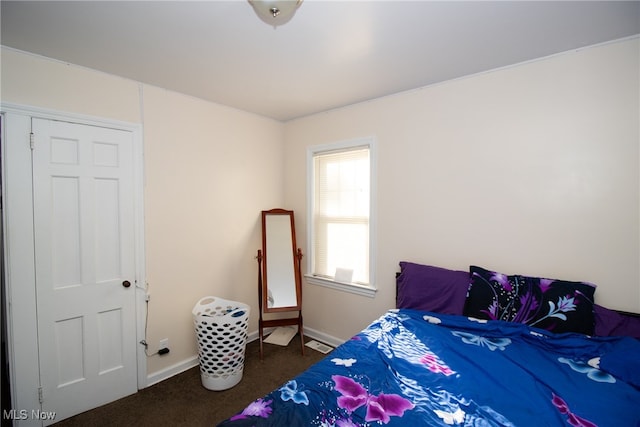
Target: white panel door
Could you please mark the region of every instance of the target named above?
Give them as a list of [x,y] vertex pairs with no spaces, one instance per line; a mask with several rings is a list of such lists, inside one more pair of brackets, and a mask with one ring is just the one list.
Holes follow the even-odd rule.
[[42,410],[55,412],[57,421],[128,395],[137,392],[135,301],[135,251],[133,181],[133,137],[131,132],[43,119],[33,119],[34,220],[38,335],[42,400]]

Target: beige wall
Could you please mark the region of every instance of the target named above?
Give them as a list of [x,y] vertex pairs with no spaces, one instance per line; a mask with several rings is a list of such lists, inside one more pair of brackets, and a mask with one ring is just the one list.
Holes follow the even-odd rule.
[[153,346],[161,338],[170,338],[171,354],[147,361],[150,375],[196,355],[190,310],[199,297],[210,294],[251,303],[253,310],[249,331],[257,330],[255,253],[259,245],[259,211],[279,206],[296,210],[298,245],[306,248],[306,148],[311,145],[373,135],[378,143],[377,295],[374,299],[304,284],[304,324],[313,329],[345,340],[394,304],[394,275],[401,259],[463,269],[472,263],[510,273],[533,274],[597,282],[597,301],[615,308],[640,311],[639,184],[639,43],[636,39],[583,50],[450,82],[304,118],[284,124],[136,82],[2,48],[2,101],[144,124],[146,268],[150,289],[148,340]]
[[163,338],[170,338],[171,354],[161,357],[149,358],[148,373],[167,367],[170,362],[177,363],[197,354],[191,311],[196,301],[202,296],[211,295],[251,304],[252,310],[249,332],[257,330],[257,263],[255,257],[260,246],[260,211],[280,206],[283,199],[283,124],[160,89],[144,86],[145,165],[146,169],[145,206],[147,276],[151,292],[149,343],[156,343]]
[[37,107],[135,123],[140,123],[140,112],[138,84],[132,81],[80,67],[16,51],[2,47],[0,52],[1,72],[0,99],[4,102],[8,102]]
[[286,128],[286,203],[297,211],[299,244],[305,245],[306,216],[305,158],[307,146],[374,135],[378,145],[377,201],[377,253],[376,272],[378,292],[374,300],[305,283],[305,323],[312,328],[345,340],[394,304],[394,277],[399,261],[406,260],[466,270],[471,263],[500,271],[597,283],[596,301],[617,309],[640,311],[639,148],[640,47],[638,38],[564,54],[517,66],[456,80],[289,122]]
[[151,351],[156,351],[159,339],[169,338],[171,351],[168,355],[148,357],[147,372],[152,376],[195,357],[197,353],[191,314],[192,307],[202,296],[211,295],[250,303],[253,311],[248,330],[257,331],[257,271],[256,252],[260,245],[260,210],[283,206],[283,124],[269,119],[102,73],[2,48],[1,101],[72,113],[143,124],[144,142],[144,172],[146,272],[150,295],[147,337]]

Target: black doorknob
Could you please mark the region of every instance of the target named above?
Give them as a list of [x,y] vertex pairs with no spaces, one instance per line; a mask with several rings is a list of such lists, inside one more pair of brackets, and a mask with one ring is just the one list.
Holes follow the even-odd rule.
[[129,288],[131,285],[132,284],[128,281],[126,280],[122,282],[122,286],[126,288]]

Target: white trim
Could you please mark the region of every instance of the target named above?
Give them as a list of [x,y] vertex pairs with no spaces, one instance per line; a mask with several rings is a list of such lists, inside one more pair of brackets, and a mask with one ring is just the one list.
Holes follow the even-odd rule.
[[[168,379],[189,369],[199,366],[199,356],[196,355],[168,367],[159,371],[157,371],[146,376],[145,381],[148,387]],[[259,337],[258,330],[248,333],[247,344],[258,339]]]
[[[307,181],[306,185],[307,211],[307,247],[306,268],[307,272],[304,276],[308,283],[322,286],[355,294],[374,298],[377,291],[376,279],[377,233],[377,142],[375,136],[368,136],[330,143],[311,146],[307,147],[307,162],[306,169]],[[327,278],[322,278],[313,275],[313,257],[314,239],[313,230],[313,184],[314,180],[313,171],[314,156],[319,153],[351,149],[365,146],[369,148],[370,168],[370,206],[369,229],[369,285],[361,285],[354,283],[343,283]]]
[[[18,410],[42,409],[38,397],[39,377],[39,368],[37,330],[34,256],[33,243],[34,236],[33,227],[31,156],[28,134],[31,128],[31,118],[26,115],[3,112],[2,158],[4,217],[4,237],[5,277],[7,328],[7,346],[12,407]],[[14,425],[42,425],[34,420],[14,420]]]
[[159,371],[153,373],[146,376],[146,380],[147,386],[153,385],[163,381],[188,370],[199,365],[199,359],[197,355],[196,355],[168,367]]
[[314,329],[305,327],[304,330],[306,336],[334,347],[337,347],[346,342],[346,340],[341,339],[322,332]]
[[376,296],[377,289],[369,286],[360,285],[353,283],[348,283],[340,282],[327,278],[323,278],[309,274],[304,275],[308,283],[347,292],[372,298]]
[[[147,320],[148,298],[146,271],[145,225],[144,220],[145,216],[144,207],[144,179],[145,175],[144,164],[144,137],[142,125],[134,125],[132,130],[133,134],[134,178],[134,212],[136,229],[135,242],[136,278],[136,342],[139,343],[142,339],[146,339],[145,333]],[[148,386],[147,375],[147,359],[145,349],[141,344],[137,346],[137,377],[138,389],[142,389]]]
[[[193,356],[159,371],[149,374],[146,378],[147,387],[161,382],[190,369],[199,366],[199,360],[198,356]],[[344,340],[324,333],[311,328],[304,327],[304,331],[305,337],[311,338],[337,348],[346,341]],[[247,343],[248,344],[259,339],[259,334],[257,330],[248,334]],[[266,334],[271,331],[265,329]]]
[[[145,284],[144,208],[144,166],[142,128],[139,124],[9,103],[0,103],[0,111],[4,114],[2,143],[3,155],[3,199],[5,203],[4,217],[5,277],[8,332],[8,350],[13,408],[30,410],[40,408],[38,396],[39,372],[37,333],[34,257],[32,181],[31,156],[28,139],[32,118],[41,118],[123,130],[131,132],[134,146],[134,184],[136,240],[136,284]],[[141,286],[136,286],[136,343],[144,338],[144,292],[139,292]],[[147,365],[144,347],[137,345],[137,377],[138,389],[148,386],[146,373]],[[24,145],[20,145],[19,139],[24,139]],[[18,425],[26,425],[19,421]]]
[[[53,110],[41,107],[29,106],[7,102],[2,102],[0,105],[0,111],[24,115],[32,117],[46,119],[70,122],[88,125],[98,126],[130,131],[139,136],[141,132],[141,125],[137,123],[128,122],[114,119],[97,117],[88,115],[71,112]],[[142,142],[141,140],[136,142]]]
[[[306,338],[311,338],[322,342],[329,345],[336,347],[344,343],[346,340],[338,338],[315,329],[304,326],[303,329]],[[248,334],[247,344],[259,339],[259,333],[257,330]],[[269,334],[269,333],[276,328],[264,328],[265,336]]]

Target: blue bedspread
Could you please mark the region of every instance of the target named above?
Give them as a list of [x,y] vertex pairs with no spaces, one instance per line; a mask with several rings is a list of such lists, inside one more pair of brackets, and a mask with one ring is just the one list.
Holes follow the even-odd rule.
[[386,424],[392,426],[430,426],[449,425],[472,426],[640,426],[640,341],[629,337],[591,338],[577,334],[554,334],[521,324],[498,321],[480,321],[464,317],[409,310],[391,310],[317,364],[264,397],[252,403],[241,413],[224,422],[219,426],[370,426]]

